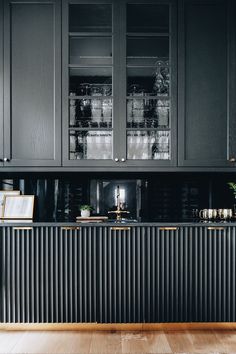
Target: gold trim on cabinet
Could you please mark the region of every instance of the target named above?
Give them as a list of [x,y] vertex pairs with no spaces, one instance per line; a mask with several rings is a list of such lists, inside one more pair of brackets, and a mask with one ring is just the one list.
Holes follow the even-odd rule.
[[33,227],[13,227],[13,231],[24,230],[33,230]]
[[61,227],[61,230],[69,231],[72,230],[80,230],[80,227],[68,227],[66,226],[64,227],[65,226]]
[[174,231],[178,230],[178,227],[160,227],[159,229],[163,231],[163,230],[170,231]]
[[225,227],[217,227],[213,226],[211,227],[207,227],[208,230],[225,230]]
[[132,228],[130,227],[111,227],[110,230],[115,231],[128,231]]

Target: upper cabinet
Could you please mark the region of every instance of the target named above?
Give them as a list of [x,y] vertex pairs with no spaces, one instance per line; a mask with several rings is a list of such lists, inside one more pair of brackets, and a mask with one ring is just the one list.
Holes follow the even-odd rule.
[[[5,0],[4,5],[4,136],[3,153],[0,146],[0,154],[4,161],[4,166],[57,166],[61,164],[61,61],[60,35],[61,21],[61,4],[59,0],[43,0],[13,1]],[[0,58],[0,76],[2,76],[2,64]],[[0,87],[0,110],[1,108],[1,85]],[[0,52],[2,47],[0,38]],[[1,111],[0,113],[0,125],[1,123]]]
[[179,110],[178,114],[179,130],[179,166],[216,166],[220,167],[233,166],[236,158],[236,115],[235,92],[236,79],[235,60],[235,6],[234,1],[216,0],[180,0],[179,5],[179,54],[178,83]]
[[[0,35],[0,168],[3,164],[3,157],[4,159],[3,152],[3,75],[4,71],[3,64],[3,35]],[[3,34],[3,2],[0,2],[0,34]]]
[[68,166],[133,167],[138,166],[142,167],[169,166],[176,164],[176,66],[176,19],[173,1],[151,1],[147,4],[143,1],[108,1],[83,1],[63,2],[63,110],[64,150],[63,163]]

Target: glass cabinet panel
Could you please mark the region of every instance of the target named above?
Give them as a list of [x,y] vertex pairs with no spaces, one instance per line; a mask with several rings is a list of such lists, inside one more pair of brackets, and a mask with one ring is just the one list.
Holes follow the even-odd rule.
[[92,67],[88,68],[73,68],[69,70],[69,86],[70,94],[74,93],[78,96],[89,96],[93,95],[98,96],[105,95],[103,96],[108,96],[112,95],[112,67],[100,67],[96,68]]
[[154,160],[170,160],[170,138],[169,140],[170,135],[169,131],[153,131],[137,130],[133,131],[128,129],[127,134],[127,159]]
[[127,36],[127,64],[142,64],[156,65],[157,61],[163,58],[164,61],[169,59],[169,37],[146,37],[148,36],[142,37],[131,37]]
[[69,160],[105,160],[112,159],[113,151],[113,124],[112,120],[113,112],[112,79],[113,73],[112,50],[113,46],[112,25],[112,4],[69,4],[69,44],[68,79],[69,83],[68,102],[68,110]]
[[157,4],[127,4],[126,60],[127,90],[127,104],[126,109],[127,115],[126,122],[127,154],[127,160],[171,160],[170,148],[171,132],[171,115],[170,106],[171,102],[170,91],[170,81],[171,65],[170,61],[169,14],[169,6]]
[[127,32],[156,33],[169,33],[169,5],[151,4],[127,4]]
[[91,159],[95,160],[98,159],[102,159],[106,160],[112,158],[112,132],[108,130],[103,131],[101,130],[91,130],[93,131],[86,130],[80,131],[70,130],[70,160],[81,159]]
[[70,64],[95,64],[93,65],[102,64],[112,64],[112,37],[98,37],[70,37]]
[[169,128],[169,114],[170,116],[169,107],[169,100],[153,99],[149,97],[144,94],[140,94],[140,96],[135,96],[135,98],[129,99],[127,101],[127,128]]
[[69,32],[112,32],[112,6],[109,4],[70,4],[69,9]]

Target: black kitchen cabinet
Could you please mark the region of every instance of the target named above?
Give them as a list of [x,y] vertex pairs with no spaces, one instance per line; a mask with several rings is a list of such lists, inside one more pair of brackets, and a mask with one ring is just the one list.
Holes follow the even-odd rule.
[[[46,1],[15,1],[5,0],[4,5],[4,77],[0,80],[4,82],[4,121],[3,132],[4,136],[1,140],[0,154],[4,162],[4,166],[57,166],[61,164],[61,54],[61,5],[60,0]],[[0,60],[0,74],[2,74],[2,64]],[[0,39],[0,54],[2,50],[2,43]],[[0,107],[2,106],[0,97]]]
[[162,322],[192,322],[192,236],[187,233],[187,228],[181,227],[145,227],[145,253],[146,257],[145,282],[145,319],[147,323]]
[[176,144],[177,123],[176,119],[177,51],[176,45],[177,31],[177,22],[175,1],[169,0],[160,3],[154,0],[147,4],[141,1],[97,1],[93,3],[78,0],[73,2],[63,2],[63,117],[63,134],[64,138],[63,149],[63,166],[100,167],[111,167],[111,168],[172,166],[176,164],[177,151]]
[[97,321],[101,323],[139,323],[145,322],[145,314],[146,298],[145,294],[147,274],[146,263],[147,256],[146,251],[145,227],[129,227],[117,225],[113,227],[101,227],[98,247],[99,251],[98,256],[98,265],[97,269],[98,279],[98,306]]
[[236,288],[236,264],[235,260],[236,250],[236,227],[227,225],[216,225],[211,224],[201,226],[187,225],[168,226],[141,224],[135,226],[119,225],[86,226],[53,224],[48,225],[0,226],[1,273],[0,306],[0,321],[12,323],[22,322],[37,323],[68,323],[75,322],[124,323],[203,322],[234,322],[236,318],[235,292]]
[[235,115],[236,111],[235,100],[235,17],[235,2],[219,0],[211,1],[179,0],[179,39],[178,48],[179,54],[178,77],[178,96],[179,103],[178,118],[179,134],[178,138],[179,150],[179,166],[216,166],[220,167],[235,166],[236,148],[235,140],[236,132]]
[[16,226],[1,228],[1,260],[2,264],[1,271],[1,300],[1,322],[8,322],[17,323],[21,322],[42,323],[96,322],[96,313],[97,309],[96,298],[96,242],[97,237],[95,228],[61,227],[22,227]]
[[235,261],[236,249],[236,245],[235,241],[236,231],[235,227],[213,226],[206,227],[196,228],[189,228],[188,234],[191,235],[193,242],[193,252],[192,259],[193,263],[192,286],[193,301],[192,312],[192,317],[193,321],[204,322],[225,322],[223,321],[235,322],[236,318],[235,289],[236,291],[236,265]]

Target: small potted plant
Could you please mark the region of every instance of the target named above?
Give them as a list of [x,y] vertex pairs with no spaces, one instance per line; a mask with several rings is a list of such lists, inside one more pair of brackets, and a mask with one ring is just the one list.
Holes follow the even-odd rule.
[[91,212],[93,209],[93,207],[89,205],[82,205],[80,206],[81,216],[85,218],[89,217]]

